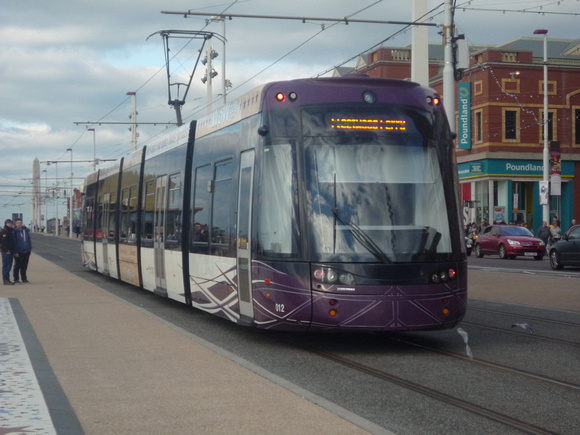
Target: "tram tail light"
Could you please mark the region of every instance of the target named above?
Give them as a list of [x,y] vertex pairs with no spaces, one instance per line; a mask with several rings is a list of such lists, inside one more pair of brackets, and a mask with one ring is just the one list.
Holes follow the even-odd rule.
[[281,103],[286,101],[286,99],[287,99],[292,102],[296,101],[298,97],[298,94],[293,91],[288,93],[288,95],[284,94],[286,93],[280,92],[276,93],[275,97],[276,101],[281,102]]
[[427,95],[426,100],[429,105],[435,106],[439,106],[441,102],[441,99],[437,96],[428,96]]

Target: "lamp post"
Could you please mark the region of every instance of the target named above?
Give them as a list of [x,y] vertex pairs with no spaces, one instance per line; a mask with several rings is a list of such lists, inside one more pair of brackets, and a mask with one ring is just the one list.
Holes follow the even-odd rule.
[[43,232],[47,234],[48,228],[48,188],[47,175],[47,171],[46,169],[42,171],[45,175],[45,214],[44,219],[45,223]]
[[[549,151],[548,106],[548,76],[547,53],[547,38],[548,30],[544,29],[538,29],[534,31],[534,35],[544,35],[543,60],[543,72],[544,76],[543,91],[544,95],[543,124],[543,180],[546,184],[549,180],[549,171],[548,167],[549,163]],[[543,221],[547,221],[549,224],[549,195],[547,203],[543,204]]]
[[68,148],[66,151],[71,153],[70,156],[70,181],[69,202],[67,214],[68,218],[68,234],[69,238],[72,238],[72,219],[73,197],[73,152],[72,148]]
[[55,181],[56,179],[55,188],[55,221],[56,219],[54,236],[59,236],[60,232],[58,205],[59,194],[58,177],[58,161],[54,161],[55,165]]

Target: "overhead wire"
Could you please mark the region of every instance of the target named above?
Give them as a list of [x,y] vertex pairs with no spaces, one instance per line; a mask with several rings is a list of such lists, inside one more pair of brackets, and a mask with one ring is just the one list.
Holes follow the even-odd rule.
[[[375,44],[371,47],[334,66],[314,76],[319,77],[324,75],[346,64],[375,49],[383,44],[389,40],[394,38],[400,34],[406,32],[414,24],[409,24],[400,29],[386,38]],[[441,7],[444,3],[440,3],[439,5],[432,9],[415,21],[416,22],[420,22],[427,16]]]
[[[470,0],[457,5],[454,9],[492,12],[529,13],[554,14],[580,15],[580,13],[560,12],[547,11],[542,8],[566,2],[566,0],[552,1],[542,2],[542,4],[518,9],[496,8],[489,8],[477,7],[477,0]],[[302,47],[311,41],[319,35],[325,30],[340,23],[336,22],[320,30],[276,60],[266,67],[256,73],[234,89],[237,89],[246,84]],[[412,25],[408,25],[374,45],[370,48],[355,55],[341,63],[316,75],[318,77],[327,73],[338,67],[342,66],[381,45],[387,41],[408,30]],[[108,117],[126,103],[131,98],[128,96],[116,106],[98,119],[101,121]],[[136,91],[143,89],[155,77],[164,69],[164,65],[138,87]],[[366,7],[350,15],[351,17],[383,1],[379,0]],[[188,118],[192,116],[207,106],[202,105],[192,109],[196,111],[187,115]],[[80,140],[87,131],[86,128],[70,147],[72,149]],[[228,5],[222,12],[223,13],[240,1],[238,0],[228,3],[224,3]],[[147,141],[163,133],[167,129],[163,129],[149,138]],[[429,15],[441,7],[442,3],[425,14]],[[529,5],[529,1],[513,2],[510,4],[521,3]],[[185,48],[185,44],[180,50],[172,56],[176,56]],[[65,156],[66,152],[57,159],[55,160],[59,160]],[[433,19],[437,14],[429,18]],[[204,28],[208,26],[209,20]]]

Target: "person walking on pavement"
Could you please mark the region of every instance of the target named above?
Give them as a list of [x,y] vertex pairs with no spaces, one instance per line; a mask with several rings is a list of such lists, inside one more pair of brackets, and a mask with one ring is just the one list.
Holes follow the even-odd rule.
[[7,219],[4,226],[0,232],[1,247],[0,247],[2,258],[2,272],[4,285],[13,285],[14,283],[10,281],[10,273],[13,263],[13,255],[15,248],[15,242],[13,226],[13,222],[11,219]]
[[536,237],[540,238],[544,243],[547,246],[549,238],[550,238],[550,229],[548,225],[547,221],[543,221],[543,225],[538,230]]
[[560,240],[561,236],[560,220],[556,219],[555,218],[554,223],[550,229],[550,246],[551,246]]
[[14,267],[13,271],[14,281],[15,284],[20,282],[25,283],[30,283],[27,279],[27,270],[32,247],[29,230],[27,227],[23,226],[22,219],[18,218],[15,222],[16,226],[14,230],[15,241],[14,262]]

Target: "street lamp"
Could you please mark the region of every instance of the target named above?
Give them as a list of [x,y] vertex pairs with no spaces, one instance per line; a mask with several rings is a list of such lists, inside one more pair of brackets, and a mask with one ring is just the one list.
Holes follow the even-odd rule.
[[55,173],[56,171],[55,178],[56,181],[55,186],[55,221],[56,219],[54,236],[58,236],[60,232],[58,214],[59,216],[58,207],[58,198],[59,194],[58,177],[58,161],[52,161],[47,163],[48,166],[51,162],[55,164]]
[[43,232],[46,233],[48,232],[48,188],[47,175],[47,171],[46,169],[42,171],[45,175],[45,214],[44,219],[45,223]]
[[68,234],[69,238],[72,238],[72,218],[73,196],[73,152],[72,148],[68,148],[66,151],[71,153],[70,156],[70,183],[69,200],[68,213],[67,211],[68,221]]
[[[534,31],[534,35],[544,35],[544,45],[543,49],[544,53],[543,57],[544,57],[543,63],[544,83],[543,89],[544,97],[543,122],[543,138],[544,142],[543,147],[543,177],[544,185],[547,185],[549,178],[549,171],[548,166],[549,162],[549,158],[548,113],[548,77],[547,54],[547,38],[548,30],[544,29],[538,29]],[[549,194],[548,199],[543,205],[543,221],[549,222]]]

